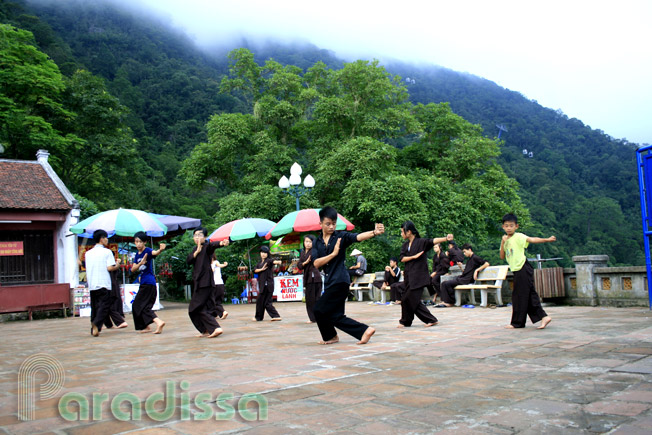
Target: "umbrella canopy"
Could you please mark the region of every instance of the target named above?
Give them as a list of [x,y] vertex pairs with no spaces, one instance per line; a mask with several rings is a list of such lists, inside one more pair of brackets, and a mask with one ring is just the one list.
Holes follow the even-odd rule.
[[256,236],[264,237],[275,224],[274,222],[266,219],[254,218],[246,218],[232,221],[223,225],[213,232],[209,237],[209,241],[220,241],[228,239],[235,240],[243,240],[252,238]]
[[[317,231],[321,229],[320,225],[319,214],[320,209],[305,209],[292,212],[284,216],[265,236],[266,239],[283,235],[293,232],[300,232]],[[338,213],[338,217],[336,225],[336,230],[353,230],[355,226]]]
[[166,234],[168,230],[166,226],[157,219],[146,212],[138,210],[126,209],[120,209],[106,211],[94,215],[78,223],[70,228],[70,231],[75,234],[90,234],[99,229],[104,229],[110,238],[115,235],[129,237],[133,237],[137,232],[142,231],[151,237],[160,237]]
[[201,226],[201,219],[170,215],[164,215],[149,213],[152,216],[157,219],[167,227],[168,231],[172,232],[173,231],[186,230],[192,228],[196,228]]

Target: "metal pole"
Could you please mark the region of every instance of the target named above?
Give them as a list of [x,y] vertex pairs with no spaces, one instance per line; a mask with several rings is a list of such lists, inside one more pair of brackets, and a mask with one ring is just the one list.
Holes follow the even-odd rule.
[[639,182],[639,190],[641,206],[642,224],[644,239],[644,245],[646,261],[646,267],[648,290],[649,307],[652,311],[652,264],[650,254],[650,247],[649,238],[652,233],[648,229],[648,211],[646,207],[646,202],[645,197],[647,180],[644,177],[644,165],[642,155],[642,153],[648,150],[652,147],[648,146],[637,150],[637,159]]

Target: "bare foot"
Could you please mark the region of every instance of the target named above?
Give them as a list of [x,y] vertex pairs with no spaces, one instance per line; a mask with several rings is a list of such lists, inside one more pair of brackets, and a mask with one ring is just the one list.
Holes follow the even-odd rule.
[[327,345],[332,344],[339,342],[339,337],[336,335],[335,337],[329,340],[325,341],[319,341],[319,344],[323,345]]
[[503,327],[506,329],[515,329],[515,327],[514,326],[510,324],[511,325],[507,325]]
[[224,331],[220,328],[216,328],[207,338],[214,338],[222,334],[223,332]]
[[406,327],[402,324],[400,324],[396,327],[399,328],[404,328]]
[[117,325],[117,329],[120,329],[128,327],[128,324],[125,322],[121,323],[118,327]]
[[454,305],[455,304],[443,303],[446,307],[453,307]]
[[547,326],[551,321],[552,320],[550,316],[547,316],[542,319],[541,324],[537,329],[545,329]]
[[271,321],[280,321],[283,319],[280,317],[276,317],[278,318],[272,318]]
[[398,299],[395,303],[396,305],[400,305],[401,303],[400,299],[399,301]]
[[374,334],[375,333],[375,329],[371,327],[368,327],[366,331],[364,333],[361,339],[357,344],[362,345],[367,343]]
[[155,331],[154,330],[154,334],[160,334],[162,331],[166,323],[160,319],[158,318],[157,318],[153,320],[157,325],[157,327]]
[[427,323],[423,326],[428,327],[434,326],[438,324],[438,322],[430,322],[432,323]]
[[226,311],[225,310],[220,318],[222,320],[226,319],[227,318],[229,313]]
[[259,321],[254,317],[251,319],[254,321]]
[[200,338],[208,337],[209,334],[205,333],[203,333],[195,335],[195,337]]
[[147,333],[151,332],[151,330],[149,326],[148,326],[142,330],[136,331],[139,333]]
[[92,324],[92,326],[91,335],[95,337],[99,336],[99,331],[98,327],[94,324]]
[[307,321],[304,323],[308,324],[317,323],[313,321],[308,320],[310,321]]

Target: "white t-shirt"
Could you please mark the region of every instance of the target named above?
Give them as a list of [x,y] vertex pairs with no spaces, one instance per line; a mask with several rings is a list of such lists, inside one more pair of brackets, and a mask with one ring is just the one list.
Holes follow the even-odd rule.
[[90,291],[103,288],[109,290],[111,289],[111,279],[107,267],[112,266],[116,264],[113,252],[107,248],[100,244],[96,244],[96,246],[90,250],[86,252],[85,258],[85,262],[88,287]]
[[214,279],[215,285],[222,285],[224,284],[222,279],[221,268],[215,262],[210,266],[212,266],[214,275]]

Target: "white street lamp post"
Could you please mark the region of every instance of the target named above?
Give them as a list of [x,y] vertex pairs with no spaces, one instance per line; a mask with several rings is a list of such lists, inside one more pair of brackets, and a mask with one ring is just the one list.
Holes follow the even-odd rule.
[[307,175],[303,181],[303,187],[301,184],[301,177],[302,169],[300,165],[295,162],[290,169],[290,175],[289,179],[284,175],[279,179],[278,186],[286,193],[295,197],[296,199],[296,211],[300,210],[300,205],[299,198],[306,193],[308,193],[315,185],[315,180],[311,175]]

